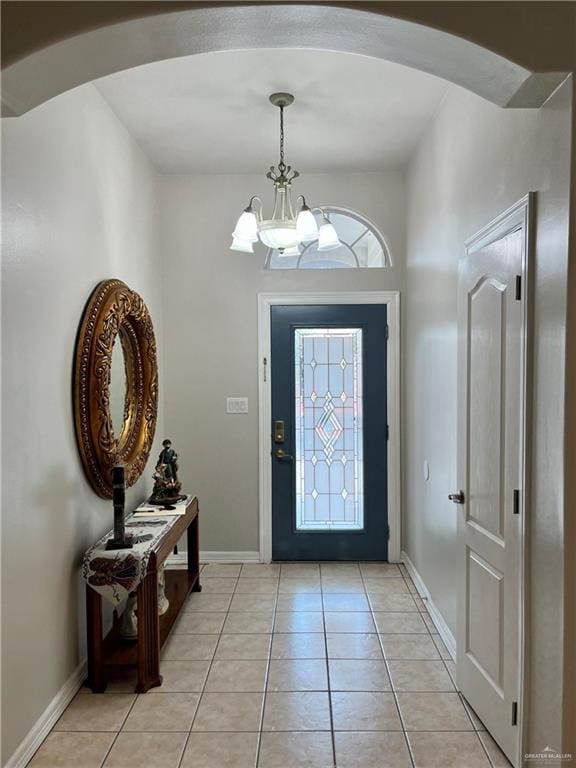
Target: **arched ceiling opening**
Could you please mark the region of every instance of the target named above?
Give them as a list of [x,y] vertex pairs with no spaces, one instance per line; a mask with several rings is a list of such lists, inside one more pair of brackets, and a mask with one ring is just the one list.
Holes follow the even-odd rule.
[[212,51],[227,51],[257,48],[306,48],[354,53],[390,61],[433,74],[463,87],[500,106],[536,107],[541,105],[566,74],[555,72],[535,72],[477,44],[436,28],[358,8],[331,5],[263,4],[255,5],[204,5],[115,23],[52,42],[7,65],[3,71],[2,97],[3,115],[19,115],[69,89],[112,73],[156,61]]

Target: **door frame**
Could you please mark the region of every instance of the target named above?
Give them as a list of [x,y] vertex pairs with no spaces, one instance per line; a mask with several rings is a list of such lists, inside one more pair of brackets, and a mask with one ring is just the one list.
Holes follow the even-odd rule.
[[388,338],[386,343],[387,365],[387,420],[389,431],[387,458],[388,488],[388,519],[389,531],[388,554],[389,562],[401,562],[401,503],[400,386],[400,291],[354,291],[350,292],[279,292],[258,294],[258,404],[259,426],[259,550],[260,562],[270,563],[272,554],[272,469],[270,460],[272,447],[270,426],[271,422],[271,379],[270,372],[271,336],[271,307],[277,305],[329,305],[372,304],[385,305],[387,309]]
[[470,257],[487,245],[513,231],[518,225],[522,225],[523,237],[521,272],[521,287],[523,303],[521,348],[522,352],[521,373],[522,378],[520,399],[521,405],[520,429],[521,477],[520,501],[521,517],[519,521],[519,596],[518,635],[519,683],[517,724],[518,766],[524,766],[524,755],[527,751],[529,672],[529,624],[530,570],[529,546],[531,506],[532,418],[533,392],[534,295],[533,277],[535,266],[535,220],[536,192],[530,192],[498,215],[465,242],[465,258]]

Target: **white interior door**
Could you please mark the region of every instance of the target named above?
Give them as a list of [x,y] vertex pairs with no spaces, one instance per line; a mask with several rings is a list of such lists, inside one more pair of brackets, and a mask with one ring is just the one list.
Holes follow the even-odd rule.
[[453,500],[460,505],[458,515],[459,598],[457,640],[457,681],[460,689],[513,764],[518,765],[522,644],[522,544],[523,538],[525,443],[525,389],[528,205],[527,197],[469,241],[459,272],[459,349],[458,472],[460,492]]

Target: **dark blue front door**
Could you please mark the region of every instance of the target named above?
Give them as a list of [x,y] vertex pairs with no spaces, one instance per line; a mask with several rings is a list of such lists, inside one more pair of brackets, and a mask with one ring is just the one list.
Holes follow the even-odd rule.
[[388,539],[387,480],[386,306],[378,305],[331,305],[327,306],[276,306],[271,309],[272,462],[272,552],[274,560],[386,560]]

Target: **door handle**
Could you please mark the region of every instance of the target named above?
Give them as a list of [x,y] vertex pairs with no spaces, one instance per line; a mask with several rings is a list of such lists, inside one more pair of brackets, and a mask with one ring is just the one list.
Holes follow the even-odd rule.
[[275,457],[279,460],[286,461],[293,461],[293,456],[289,454],[288,454],[281,448],[277,448],[274,453]]
[[463,505],[465,502],[465,497],[464,492],[460,490],[457,493],[449,494],[448,498],[454,503]]

